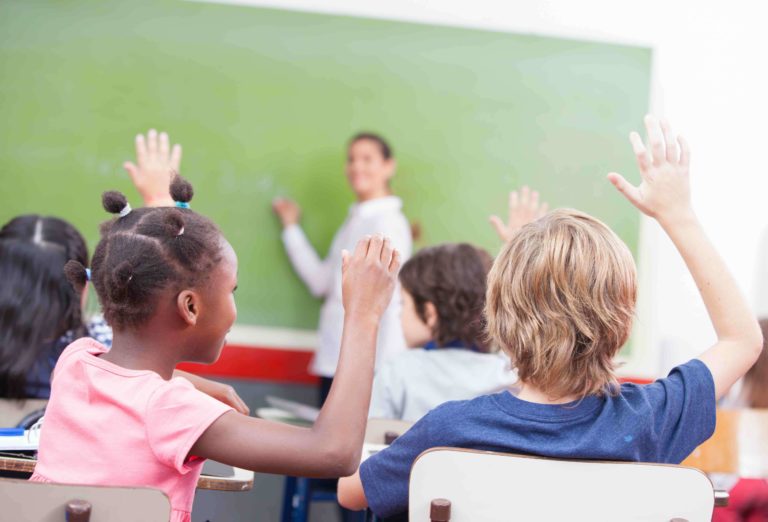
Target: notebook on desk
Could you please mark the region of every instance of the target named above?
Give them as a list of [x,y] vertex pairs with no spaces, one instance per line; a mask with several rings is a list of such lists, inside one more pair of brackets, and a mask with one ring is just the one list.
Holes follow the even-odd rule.
[[0,428],[0,452],[21,452],[38,451],[40,435],[42,423],[42,418],[28,430],[17,428]]

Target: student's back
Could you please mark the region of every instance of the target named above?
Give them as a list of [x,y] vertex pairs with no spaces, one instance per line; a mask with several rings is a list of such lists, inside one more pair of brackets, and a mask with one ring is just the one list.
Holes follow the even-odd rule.
[[140,487],[150,485],[159,488],[169,495],[173,509],[172,521],[188,519],[188,510],[182,506],[191,506],[196,485],[204,460],[188,454],[202,431],[231,407],[198,391],[185,379],[178,377],[167,381],[153,371],[126,369],[101,358],[107,349],[92,338],[82,338],[70,345],[60,357],[52,383],[52,394],[45,417],[41,447],[44,457],[38,462],[32,480],[39,482],[98,484],[115,484]]
[[560,405],[542,404],[521,400],[509,391],[478,397],[472,400],[448,402],[434,409],[399,438],[382,457],[374,456],[360,467],[360,476],[370,508],[379,516],[389,516],[403,511],[406,506],[402,502],[408,495],[408,479],[411,465],[422,452],[430,448],[443,446],[560,458],[574,458],[669,463],[679,463],[713,433],[715,424],[714,388],[707,367],[700,361],[695,360],[673,370],[669,377],[647,386],[624,384],[617,396],[593,396]]
[[514,384],[516,378],[507,358],[502,355],[493,353],[480,353],[461,347],[447,347],[436,349],[415,348],[406,351],[386,363],[376,375],[369,418],[392,418],[415,422],[432,409],[446,402],[470,398],[504,389]]
[[430,413],[389,447],[363,462],[357,475],[339,481],[339,501],[348,508],[370,507],[379,517],[405,512],[408,505],[408,480],[411,464],[422,451],[435,446],[454,446],[558,457],[678,463],[712,434],[715,424],[715,402],[752,366],[762,348],[762,335],[743,296],[690,208],[688,172],[689,152],[684,140],[673,141],[669,127],[647,118],[651,156],[636,133],[631,138],[644,183],[637,188],[615,173],[608,176],[612,183],[641,211],[658,219],[684,258],[700,290],[719,341],[701,356],[672,370],[668,377],[646,386],[617,385],[613,359],[630,334],[636,299],[636,271],[630,251],[605,224],[579,211],[558,210],[524,227],[513,236],[496,259],[489,276],[486,310],[489,335],[510,357],[519,375],[518,393],[505,392],[468,401],[445,404]]

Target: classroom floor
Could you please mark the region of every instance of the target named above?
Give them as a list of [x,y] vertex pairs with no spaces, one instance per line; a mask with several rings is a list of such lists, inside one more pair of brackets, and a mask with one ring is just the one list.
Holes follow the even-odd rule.
[[[283,477],[265,474],[255,474],[253,491],[244,492],[197,491],[192,516],[192,522],[256,521],[262,522],[279,522],[283,494]],[[317,400],[317,391],[314,386],[298,385],[287,385],[276,383],[230,380],[225,382],[235,387],[238,393],[250,407],[252,414],[257,408],[267,406],[265,399],[266,395],[273,395],[314,405]],[[310,522],[338,522],[340,518],[337,508],[329,503],[320,503],[313,506],[310,512]]]

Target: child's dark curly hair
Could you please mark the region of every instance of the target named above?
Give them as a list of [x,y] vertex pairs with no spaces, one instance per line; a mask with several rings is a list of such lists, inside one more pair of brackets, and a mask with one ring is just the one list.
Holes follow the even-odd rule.
[[[113,191],[105,192],[102,197],[103,206],[107,211],[120,216],[101,224],[101,239],[95,250],[92,261],[91,278],[100,301],[106,321],[117,330],[140,327],[154,312],[158,294],[170,287],[180,290],[197,285],[205,279],[214,265],[220,260],[221,234],[213,221],[187,208],[193,194],[191,183],[176,175],[170,186],[170,194],[181,208],[167,207],[149,207],[131,210],[124,195]],[[86,284],[86,270],[79,261],[69,261],[64,268],[67,278],[76,289],[80,289]]]
[[484,332],[485,326],[483,312],[485,304],[486,279],[493,260],[486,251],[465,243],[459,244],[445,244],[423,249],[404,264],[399,275],[402,286],[412,296],[417,312],[422,319],[426,321],[425,308],[427,302],[432,302],[437,311],[438,323],[433,334],[436,344],[442,348],[457,340],[469,347],[473,347],[481,352],[488,352],[489,348]]

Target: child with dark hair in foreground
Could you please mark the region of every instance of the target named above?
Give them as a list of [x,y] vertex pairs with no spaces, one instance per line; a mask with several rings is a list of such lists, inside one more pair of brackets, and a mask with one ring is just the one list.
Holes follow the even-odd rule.
[[[67,261],[74,260],[87,267],[90,261],[85,239],[71,223],[56,217],[29,214],[15,217],[0,228],[0,280],[8,283],[0,286],[0,398],[22,400],[29,398],[48,399],[51,391],[51,375],[59,357],[67,346],[81,337],[90,336],[109,349],[112,342],[112,330],[100,314],[86,318],[83,312],[88,294],[85,286],[77,292],[66,279],[63,268]],[[172,172],[180,169],[181,145],[170,146],[168,134],[150,129],[146,136],[136,135],[136,164],[127,161],[125,165],[146,206],[173,206],[168,190]],[[231,386],[177,370],[173,375],[185,377],[199,390],[232,406],[242,413],[248,413],[248,407]]]
[[629,336],[636,302],[636,269],[629,249],[605,224],[586,214],[571,210],[557,210],[527,225],[514,234],[495,261],[489,276],[486,309],[490,337],[510,358],[519,376],[519,392],[507,391],[470,400],[445,403],[428,414],[388,448],[366,460],[355,475],[339,481],[339,503],[354,510],[369,507],[382,518],[405,512],[408,506],[408,481],[411,464],[424,451],[436,445],[537,455],[548,457],[678,463],[714,432],[716,403],[748,370],[762,350],[762,336],[756,320],[726,266],[704,232],[690,205],[688,145],[682,138],[674,139],[668,125],[646,117],[649,151],[635,132],[630,136],[643,181],[636,187],[614,172],[607,177],[637,209],[657,220],[676,246],[696,282],[717,335],[717,343],[697,358],[675,368],[667,377],[645,386],[616,383],[613,358]]
[[[388,240],[378,236],[362,239],[353,254],[344,253],[342,279],[345,319],[338,371],[328,399],[313,427],[305,428],[269,422],[236,413],[232,408],[194,389],[187,380],[172,377],[175,366],[182,361],[213,363],[218,357],[236,316],[237,256],[214,223],[188,207],[193,194],[192,186],[177,176],[170,187],[175,207],[131,209],[122,193],[110,192],[103,194],[104,208],[118,216],[101,226],[102,237],[94,253],[90,275],[107,321],[115,330],[111,351],[93,339],[81,338],[65,349],[55,368],[33,481],[101,485],[155,487],[169,495],[173,521],[188,521],[203,459],[210,458],[230,465],[262,472],[318,477],[336,477],[354,472],[360,460],[370,393],[379,320],[391,298],[400,257]],[[70,261],[65,268],[68,278],[79,291],[90,277],[82,262]]]

